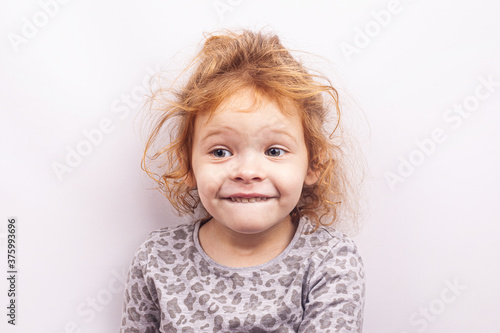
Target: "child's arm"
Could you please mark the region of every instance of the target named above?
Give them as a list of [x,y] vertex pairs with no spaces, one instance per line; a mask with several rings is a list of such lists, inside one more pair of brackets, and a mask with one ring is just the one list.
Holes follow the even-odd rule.
[[151,278],[147,279],[145,276],[146,268],[146,263],[148,255],[148,250],[145,245],[146,241],[138,250],[131,264],[128,274],[125,288],[121,327],[120,333],[136,332],[137,333],[153,333],[160,332],[160,310],[158,304],[158,299],[154,283]]
[[362,333],[364,297],[365,290],[363,264],[355,245],[353,241],[345,238],[335,245],[316,268],[310,281],[308,295],[305,301],[304,317],[298,332],[307,332],[312,331],[344,333]]

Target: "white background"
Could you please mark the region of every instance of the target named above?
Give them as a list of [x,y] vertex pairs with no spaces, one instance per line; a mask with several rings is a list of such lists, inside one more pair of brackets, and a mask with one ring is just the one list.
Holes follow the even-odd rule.
[[[179,221],[158,192],[146,189],[153,185],[140,169],[143,143],[135,122],[140,108],[137,96],[143,81],[156,66],[169,66],[171,59],[183,60],[197,49],[203,33],[223,27],[259,28],[268,25],[281,36],[286,46],[311,52],[329,60],[343,83],[358,103],[371,128],[358,133],[368,162],[369,208],[362,230],[355,239],[364,258],[367,282],[364,332],[375,333],[500,332],[499,242],[500,154],[500,85],[500,4],[495,1],[432,1],[424,0],[378,1],[117,1],[70,1],[65,4],[47,1],[49,17],[37,1],[3,1],[0,13],[0,152],[0,236],[1,250],[0,315],[2,332],[117,332],[120,320],[124,275],[135,250],[150,231]],[[17,326],[7,325],[6,235],[9,216],[18,217],[18,273]],[[79,148],[89,152],[58,178],[53,163],[65,164],[70,150]],[[107,132],[89,148],[84,132],[90,133],[104,123]],[[426,142],[437,129],[445,139],[422,152],[416,142]],[[460,119],[452,107],[465,104],[470,110]],[[391,8],[392,12],[384,27],[375,18]],[[391,186],[385,177],[398,174],[398,167],[404,175]],[[412,171],[399,165],[411,158],[417,164]],[[350,55],[342,50],[348,44],[358,52]],[[225,12],[216,11],[215,4],[227,3]],[[479,78],[496,82],[487,89]]]

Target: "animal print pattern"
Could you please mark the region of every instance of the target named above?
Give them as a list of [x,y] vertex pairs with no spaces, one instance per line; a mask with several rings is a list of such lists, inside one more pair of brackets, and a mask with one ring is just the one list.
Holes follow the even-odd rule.
[[312,228],[307,219],[302,219],[295,236],[287,248],[280,255],[269,262],[258,266],[242,268],[233,268],[219,265],[203,252],[198,239],[199,223],[165,228],[152,232],[136,253],[129,271],[125,294],[121,333],[194,332],[361,332],[365,287],[362,261],[353,241],[340,232],[324,227],[310,234]]

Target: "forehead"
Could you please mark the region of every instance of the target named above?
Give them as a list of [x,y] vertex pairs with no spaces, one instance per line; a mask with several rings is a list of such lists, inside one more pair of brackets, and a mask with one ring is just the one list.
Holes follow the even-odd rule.
[[212,112],[206,112],[198,114],[195,119],[195,128],[200,129],[206,126],[214,125],[216,126],[229,121],[235,121],[265,123],[269,125],[279,125],[280,123],[285,125],[290,122],[295,122],[301,118],[297,108],[291,101],[283,99],[272,99],[253,89],[247,88],[239,91],[233,94],[221,102],[219,106]]

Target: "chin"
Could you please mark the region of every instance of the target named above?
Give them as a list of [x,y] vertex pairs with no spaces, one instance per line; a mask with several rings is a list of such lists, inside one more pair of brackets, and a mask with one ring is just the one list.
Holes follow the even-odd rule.
[[241,221],[243,222],[234,222],[229,224],[225,224],[225,227],[233,231],[234,232],[242,234],[256,234],[266,230],[266,228],[262,226],[255,225],[255,223],[251,223],[246,221],[245,222]]
[[229,223],[225,224],[225,226],[235,232],[242,234],[247,234],[249,235],[254,234],[258,234],[266,231],[270,229],[275,226],[279,225],[281,222],[262,223],[263,219],[255,218],[250,219],[246,218],[242,219],[236,221],[234,220]]

